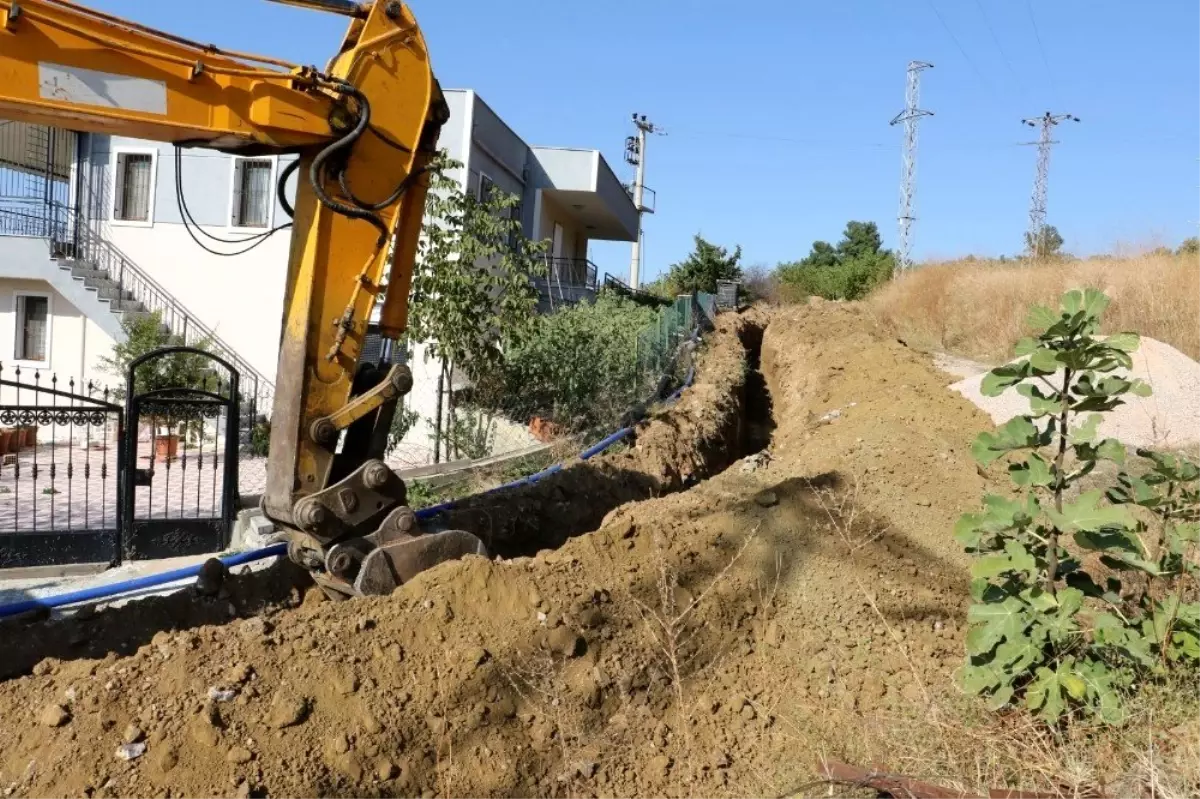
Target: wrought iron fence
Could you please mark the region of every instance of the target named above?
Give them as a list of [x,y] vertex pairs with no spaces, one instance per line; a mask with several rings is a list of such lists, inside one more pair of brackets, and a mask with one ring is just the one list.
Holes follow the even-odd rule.
[[237,373],[215,358],[221,369],[202,369],[191,384],[144,391],[131,399],[124,383],[113,386],[25,367],[0,364],[0,568],[75,562],[117,562],[123,558],[168,556],[221,549],[236,510],[254,503],[265,488],[267,420],[256,408],[269,407],[270,395],[240,389]]
[[57,375],[0,365],[0,567],[58,562],[112,561],[119,558],[120,495],[122,411],[111,390],[93,381],[60,380]]

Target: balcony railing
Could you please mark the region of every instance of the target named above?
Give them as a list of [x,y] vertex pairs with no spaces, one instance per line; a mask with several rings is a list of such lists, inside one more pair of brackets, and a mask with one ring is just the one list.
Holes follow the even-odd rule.
[[597,267],[589,259],[546,256],[546,275],[532,279],[536,288],[552,309],[559,304],[572,304],[584,299],[594,296],[597,286]]

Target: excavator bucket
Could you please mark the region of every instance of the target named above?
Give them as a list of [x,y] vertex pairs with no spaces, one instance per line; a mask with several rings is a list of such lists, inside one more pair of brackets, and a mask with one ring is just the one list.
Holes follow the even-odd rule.
[[447,560],[456,560],[468,555],[489,556],[481,539],[466,531],[458,529],[408,537],[407,540],[393,540],[371,551],[363,560],[354,583],[355,591],[361,595],[387,594],[419,573]]

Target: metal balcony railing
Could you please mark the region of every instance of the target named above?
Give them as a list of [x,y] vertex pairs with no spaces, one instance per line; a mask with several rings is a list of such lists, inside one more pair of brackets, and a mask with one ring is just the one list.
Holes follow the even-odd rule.
[[544,276],[534,278],[533,282],[538,291],[549,303],[551,309],[560,304],[571,304],[594,295],[597,287],[597,267],[589,259],[546,256],[545,260],[546,272]]

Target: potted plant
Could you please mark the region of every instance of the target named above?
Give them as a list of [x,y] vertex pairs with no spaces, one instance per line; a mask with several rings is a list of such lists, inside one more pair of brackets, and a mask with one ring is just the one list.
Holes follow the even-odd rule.
[[156,434],[154,438],[155,445],[155,456],[156,460],[170,461],[176,458],[180,436],[175,434],[167,433],[169,434]]

